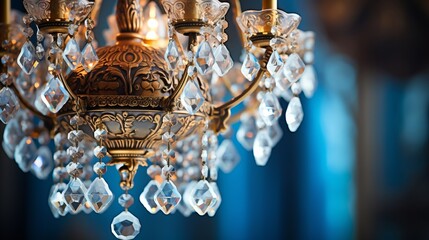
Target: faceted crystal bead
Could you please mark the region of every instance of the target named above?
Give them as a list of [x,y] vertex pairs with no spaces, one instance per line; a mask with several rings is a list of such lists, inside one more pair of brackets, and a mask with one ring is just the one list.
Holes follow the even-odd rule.
[[257,59],[253,54],[249,52],[246,56],[243,62],[242,69],[241,67],[241,71],[245,78],[251,81],[255,78],[257,73],[260,69],[260,65]]
[[212,188],[209,182],[205,180],[200,180],[194,187],[194,188],[191,195],[191,204],[194,209],[199,215],[205,215],[209,208],[213,207],[217,200],[217,197]]
[[274,93],[270,92],[267,92],[262,99],[261,103],[260,103],[258,111],[260,116],[267,126],[271,126],[272,125],[277,121],[280,116],[282,112],[282,109],[278,100]]
[[50,174],[53,168],[53,163],[51,150],[47,147],[43,146],[38,149],[37,153],[37,157],[33,163],[31,167],[32,172],[37,178],[42,179],[46,179]]
[[302,90],[307,98],[311,98],[312,97],[317,86],[316,73],[315,75],[314,67],[311,65],[307,65],[301,78],[300,82]]
[[176,205],[180,202],[182,197],[181,196],[173,182],[168,180],[169,181],[165,180],[160,187],[159,191],[155,194],[155,200],[158,206],[163,212],[164,214],[168,214],[172,212]]
[[54,137],[54,140],[55,146],[59,147],[64,145],[68,143],[67,135],[65,133],[61,132],[57,133]]
[[85,199],[85,195],[87,191],[87,189],[79,178],[72,178],[69,183],[68,183],[66,188],[63,193],[64,198],[69,209],[71,213],[77,213],[82,209]]
[[93,153],[94,151],[94,156],[100,159],[100,158],[104,158],[107,154],[107,148],[104,146],[98,146],[94,149]]
[[0,82],[4,85],[6,86],[11,84],[13,81],[13,80],[12,76],[8,73],[1,73],[0,76]]
[[211,217],[213,217],[215,215],[217,211],[220,206],[222,200],[221,197],[219,189],[216,182],[210,182],[212,188],[214,193],[216,194],[217,198],[215,204],[209,208],[207,214]]
[[73,159],[77,159],[83,157],[84,153],[83,149],[82,149],[79,147],[70,146],[67,150],[67,154]]
[[302,75],[305,69],[305,65],[298,54],[294,53],[292,53],[287,59],[284,65],[285,76],[286,76],[288,80],[292,83],[297,81]]
[[9,121],[4,130],[3,135],[3,144],[5,144],[12,152],[11,156],[8,157],[13,158],[13,153],[16,147],[20,142],[24,136],[24,134],[18,121],[17,118],[14,118]]
[[205,100],[201,92],[200,88],[195,80],[191,80],[187,82],[185,87],[181,95],[181,103],[187,111],[189,114],[194,115],[199,109],[203,104]]
[[60,163],[64,163],[68,161],[68,156],[66,152],[67,151],[61,150],[59,150],[55,152],[53,157],[56,164],[59,165]]
[[42,60],[45,55],[45,50],[42,44],[40,42],[36,47],[36,55],[38,59],[38,60]]
[[178,64],[180,56],[178,48],[175,41],[172,39],[171,39],[168,44],[164,57],[167,63],[170,70],[175,70],[178,66]]
[[267,69],[269,73],[273,76],[274,76],[282,69],[283,65],[283,61],[279,53],[275,50],[271,55],[268,61],[267,65]]
[[107,169],[107,165],[103,162],[99,162],[95,163],[93,167],[93,171],[98,175],[104,175],[106,173]]
[[202,166],[201,173],[204,178],[207,178],[208,176],[208,167],[209,166],[206,165]]
[[88,42],[84,47],[82,51],[82,65],[86,72],[90,72],[97,64],[99,62],[99,58],[95,51],[94,47],[91,42]]
[[295,132],[297,130],[301,123],[303,119],[304,115],[300,99],[297,97],[293,97],[290,101],[286,111],[286,121],[291,132]]
[[67,169],[64,167],[58,167],[54,168],[54,169],[52,173],[52,176],[54,181],[60,181],[62,179],[67,179],[69,175],[68,174]]
[[83,140],[85,136],[84,132],[81,130],[73,130],[68,133],[68,140],[73,143],[75,143],[79,142]]
[[82,54],[81,54],[79,46],[75,38],[71,38],[67,43],[62,55],[64,57],[63,58],[71,70],[75,70],[77,66],[81,63],[82,59]]
[[255,140],[253,148],[253,152],[257,166],[265,166],[271,154],[271,144],[268,133],[266,130],[260,130],[257,134]]
[[106,140],[107,138],[107,130],[103,129],[96,129],[98,130],[94,131],[94,138],[98,141],[102,140]]
[[21,68],[27,75],[31,74],[38,65],[39,63],[36,56],[35,48],[31,42],[29,41],[28,41],[22,46],[20,54],[18,55],[17,62],[18,64]]
[[175,169],[174,169],[173,165],[165,165],[162,169],[162,175],[164,178],[168,178],[167,177],[172,175],[174,173]]
[[174,142],[176,138],[174,133],[170,131],[169,132],[165,132],[162,136],[162,141],[165,143],[172,143]]
[[71,162],[66,166],[67,172],[68,172],[70,176],[77,177],[81,175],[83,171],[83,165],[79,163]]
[[63,192],[67,187],[68,186],[64,183],[58,183],[53,186],[53,189],[49,198],[49,200],[51,204],[59,215],[61,216],[65,216],[69,210],[67,206],[66,202],[64,198]]
[[143,191],[140,196],[140,201],[146,209],[149,212],[153,214],[157,213],[159,211],[159,207],[155,201],[155,195],[159,189],[160,185],[159,184],[156,180],[151,180],[145,187]]
[[276,87],[281,90],[284,91],[288,90],[291,85],[291,84],[286,75],[285,67],[283,67],[275,76],[274,74],[275,84],[276,82]]
[[215,49],[214,54],[215,62],[213,66],[214,71],[220,76],[224,76],[232,68],[234,63],[227,48],[224,44],[221,44]]
[[252,150],[254,141],[257,131],[256,120],[254,116],[243,115],[241,119],[241,124],[238,130],[236,135],[237,139],[244,148],[249,151]]
[[188,217],[194,212],[194,210],[190,203],[191,193],[193,189],[193,185],[194,187],[196,183],[196,181],[191,181],[191,182],[183,184],[181,184],[179,191],[183,197],[179,204],[175,208],[181,212],[183,216]]
[[27,137],[21,140],[21,141],[16,148],[15,151],[14,157],[16,162],[20,168],[23,172],[27,172],[30,170],[33,163],[37,157],[37,149],[35,144],[32,138],[31,137]]
[[215,61],[214,55],[212,49],[210,45],[207,41],[204,41],[200,43],[200,44],[195,55],[195,62],[198,72],[202,75],[204,75],[210,71],[211,71]]
[[221,168],[223,172],[228,173],[232,171],[233,170],[240,160],[240,156],[238,152],[235,147],[234,143],[229,139],[224,139],[222,143],[220,145],[216,153],[219,166]]
[[134,199],[132,195],[125,193],[121,195],[118,199],[118,201],[119,205],[126,209],[127,209],[134,204]]
[[140,221],[133,215],[128,211],[124,211],[114,218],[111,224],[111,230],[115,237],[119,239],[123,239],[128,240],[133,239],[139,234],[141,226]]
[[89,187],[85,195],[86,201],[90,202],[92,206],[92,208],[96,213],[100,213],[104,211],[105,211],[110,204],[113,198],[113,195],[106,181],[102,178],[96,177]]
[[7,87],[3,87],[0,91],[0,119],[3,123],[7,124],[15,115],[19,109],[20,107],[18,99],[15,94],[11,89]]
[[175,114],[169,113],[165,115],[164,115],[163,119],[163,123],[164,123],[170,126],[173,126],[177,124],[177,118]]
[[147,175],[151,177],[152,178],[156,177],[156,176],[161,174],[161,170],[160,166],[156,165],[152,165],[147,168]]
[[64,105],[67,102],[69,98],[69,94],[62,83],[58,77],[54,77],[50,79],[41,95],[43,101],[52,113],[57,113]]
[[79,126],[83,124],[84,122],[83,118],[77,115],[73,116],[70,120],[70,125],[75,126]]

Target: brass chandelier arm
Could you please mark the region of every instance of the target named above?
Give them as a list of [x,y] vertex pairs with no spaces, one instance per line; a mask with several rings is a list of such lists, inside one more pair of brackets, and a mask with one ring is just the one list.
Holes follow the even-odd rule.
[[[237,17],[241,15],[241,13],[242,13],[240,0],[231,0],[232,10],[233,16],[233,20],[236,21]],[[238,34],[239,34],[242,45],[244,47],[246,43],[246,38],[243,33],[239,27],[237,23],[235,25],[237,29]]]

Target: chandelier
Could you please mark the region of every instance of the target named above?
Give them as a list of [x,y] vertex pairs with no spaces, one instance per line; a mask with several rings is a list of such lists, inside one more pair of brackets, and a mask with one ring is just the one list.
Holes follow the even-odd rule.
[[[242,62],[234,62],[225,43],[228,39],[226,15],[230,7],[229,3],[212,0],[167,0],[156,2],[129,0],[118,0],[115,13],[116,21],[109,18],[110,29],[105,32],[106,41],[113,44],[99,48],[93,34],[101,1],[79,0],[23,0],[24,6],[28,13],[21,22],[10,22],[10,1],[2,1],[4,12],[0,20],[3,30],[0,34],[1,46],[0,53],[1,61],[0,120],[6,124],[2,145],[7,155],[16,162],[22,171],[29,172],[43,180],[52,174],[54,182],[48,197],[48,202],[55,217],[78,213],[103,212],[112,204],[114,196],[103,176],[109,166],[115,166],[120,176],[120,186],[124,191],[117,200],[124,209],[111,223],[112,233],[119,239],[133,239],[140,232],[140,221],[128,210],[135,198],[127,192],[135,185],[133,179],[140,167],[147,167],[147,174],[152,178],[138,199],[152,215],[160,210],[165,214],[172,214],[177,210],[187,217],[194,212],[200,215],[214,216],[221,203],[221,195],[217,185],[218,169],[228,173],[238,164],[240,157],[232,141],[232,124],[239,121],[240,125],[235,135],[239,143],[246,149],[253,152],[256,164],[262,166],[267,163],[272,149],[282,137],[282,131],[278,124],[282,111],[279,98],[289,102],[284,115],[290,132],[296,131],[304,118],[299,94],[312,97],[316,87],[316,79],[312,65],[313,59],[314,33],[299,30],[300,16],[278,10],[276,0],[262,0],[262,10],[241,11],[239,0],[232,1],[234,17],[239,28],[240,39],[233,39],[243,45]],[[222,141],[218,144],[220,133]]]

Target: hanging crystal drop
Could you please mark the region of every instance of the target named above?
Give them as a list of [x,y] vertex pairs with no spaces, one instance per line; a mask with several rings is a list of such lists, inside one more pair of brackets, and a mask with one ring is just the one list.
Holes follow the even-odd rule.
[[30,170],[33,163],[37,157],[36,153],[37,151],[36,145],[31,137],[27,137],[21,140],[21,141],[16,148],[15,151],[14,157],[16,162],[20,168],[23,172],[27,172]]
[[169,180],[165,180],[160,187],[159,191],[155,194],[155,201],[164,214],[170,214],[178,203],[180,202],[182,197],[181,196],[173,182]]
[[78,178],[72,178],[69,183],[68,183],[66,188],[63,193],[66,203],[69,208],[70,212],[75,214],[79,212],[82,208],[85,200],[85,194],[87,191],[81,180]]
[[10,154],[8,153],[9,158],[14,158],[14,152],[16,147],[20,142],[24,136],[24,134],[18,121],[17,118],[12,118],[6,125],[3,134],[3,144],[8,147],[3,149],[7,150],[5,149],[10,150]]
[[46,146],[41,146],[37,151],[37,157],[33,163],[32,162],[31,170],[32,172],[37,178],[42,179],[46,179],[50,174],[54,166],[52,158],[52,153],[50,149]]
[[278,50],[274,50],[269,59],[267,65],[267,69],[269,73],[273,76],[274,76],[282,69],[283,65],[284,64],[280,55],[277,51]]
[[252,150],[254,141],[257,131],[256,120],[254,116],[244,115],[241,118],[241,123],[236,135],[237,139],[242,146],[248,151]]
[[197,182],[195,181],[191,181],[191,182],[183,184],[181,186],[179,190],[179,191],[183,197],[182,196],[182,200],[176,207],[182,214],[183,216],[188,217],[194,212],[194,210],[190,203],[191,193],[194,187]]
[[218,186],[216,182],[212,182],[210,183],[214,193],[216,194],[217,198],[215,204],[208,209],[208,212],[207,212],[210,217],[213,217],[216,213],[221,204],[222,201],[220,192]]
[[307,65],[301,78],[300,82],[302,90],[307,98],[311,98],[313,95],[317,86],[316,73],[315,75],[314,67],[311,65]]
[[203,40],[205,41],[201,42],[199,46],[195,55],[195,62],[198,72],[202,75],[204,75],[210,71],[211,71],[215,61],[214,55],[211,47],[208,41]]
[[300,99],[297,97],[293,97],[289,103],[289,104],[286,111],[286,121],[291,132],[295,132],[297,130],[301,123],[303,119],[304,115]]
[[195,80],[191,80],[187,82],[185,87],[181,95],[181,103],[187,111],[189,114],[194,115],[199,109],[203,104],[205,100],[201,92],[200,88]]
[[13,91],[8,87],[3,87],[0,91],[0,119],[3,123],[7,124],[15,115],[19,109],[20,107],[18,99]]
[[267,127],[266,131],[268,132],[269,140],[270,138],[270,143],[271,147],[274,147],[279,142],[283,135],[283,133],[282,129],[279,124],[277,120],[272,126]]
[[292,53],[287,59],[284,65],[285,76],[286,76],[288,80],[292,83],[298,81],[299,79],[302,75],[305,69],[305,65],[298,54],[296,53]]
[[220,76],[223,76],[228,73],[231,68],[232,68],[234,63],[227,48],[224,44],[221,44],[215,49],[214,54],[215,62],[213,66],[214,71]]
[[75,70],[77,66],[81,63],[82,59],[82,54],[81,54],[79,46],[75,38],[71,38],[67,43],[65,48],[62,54],[63,58],[71,70]]
[[159,189],[159,183],[155,180],[151,180],[146,186],[140,196],[140,201],[146,209],[146,210],[152,214],[154,214],[158,212],[159,211],[159,207],[156,202],[155,199],[155,195]]
[[286,91],[290,88],[291,84],[286,75],[285,67],[283,66],[274,77],[276,85],[276,87],[280,89],[282,91]]
[[253,80],[260,69],[260,65],[257,59],[253,54],[249,52],[246,56],[243,62],[242,66],[241,71],[245,78],[249,80],[249,81],[253,81]]
[[87,191],[85,195],[86,201],[90,202],[92,206],[92,209],[97,213],[101,213],[105,211],[108,207],[112,201],[113,197],[113,194],[110,189],[106,181],[102,178],[97,177],[94,180],[91,184]]
[[52,192],[49,198],[49,201],[56,211],[60,216],[64,216],[68,213],[69,209],[70,208],[68,208],[63,195],[63,192],[67,187],[68,186],[64,183],[58,183],[54,185],[53,188]]
[[255,140],[253,148],[253,152],[255,159],[256,164],[259,166],[265,166],[271,154],[271,145],[270,140],[268,134],[266,130],[260,130],[257,134]]
[[99,61],[99,58],[91,42],[88,42],[84,47],[82,51],[82,65],[86,72],[88,72],[92,71]]
[[270,126],[274,124],[278,119],[281,115],[282,111],[282,109],[278,100],[274,93],[270,92],[266,92],[263,97],[258,110],[260,116],[267,126]]
[[68,100],[69,98],[69,94],[62,83],[58,77],[52,77],[46,86],[41,96],[42,100],[52,113],[57,113],[64,105]]
[[124,239],[128,240],[133,239],[139,234],[141,226],[140,221],[133,215],[128,211],[123,211],[118,215],[114,218],[111,224],[111,230],[115,237],[119,239]]
[[18,64],[21,68],[27,75],[31,74],[38,65],[39,63],[37,59],[35,47],[33,45],[30,41],[28,41],[22,46],[20,54],[18,55],[17,62]]
[[167,63],[170,70],[175,70],[178,66],[179,61],[180,57],[179,50],[178,50],[176,42],[172,39],[171,38],[168,44],[167,49],[165,53],[164,57]]
[[207,180],[200,180],[195,186],[192,192],[191,203],[192,206],[196,212],[200,215],[205,215],[209,208],[210,208],[214,206],[217,200],[217,197],[212,188],[210,184]]
[[224,139],[217,150],[216,154],[217,156],[217,161],[219,166],[222,170],[224,173],[228,173],[232,171],[239,162],[240,160],[240,156],[233,142],[229,139]]

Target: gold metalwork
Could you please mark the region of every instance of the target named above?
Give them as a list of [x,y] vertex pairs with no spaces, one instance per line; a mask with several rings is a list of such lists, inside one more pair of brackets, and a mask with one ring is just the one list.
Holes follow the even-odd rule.
[[1,6],[0,19],[0,23],[7,24],[9,24],[10,20],[10,16],[11,4],[10,0],[1,0]]
[[277,9],[277,0],[263,0],[262,3],[262,9]]

